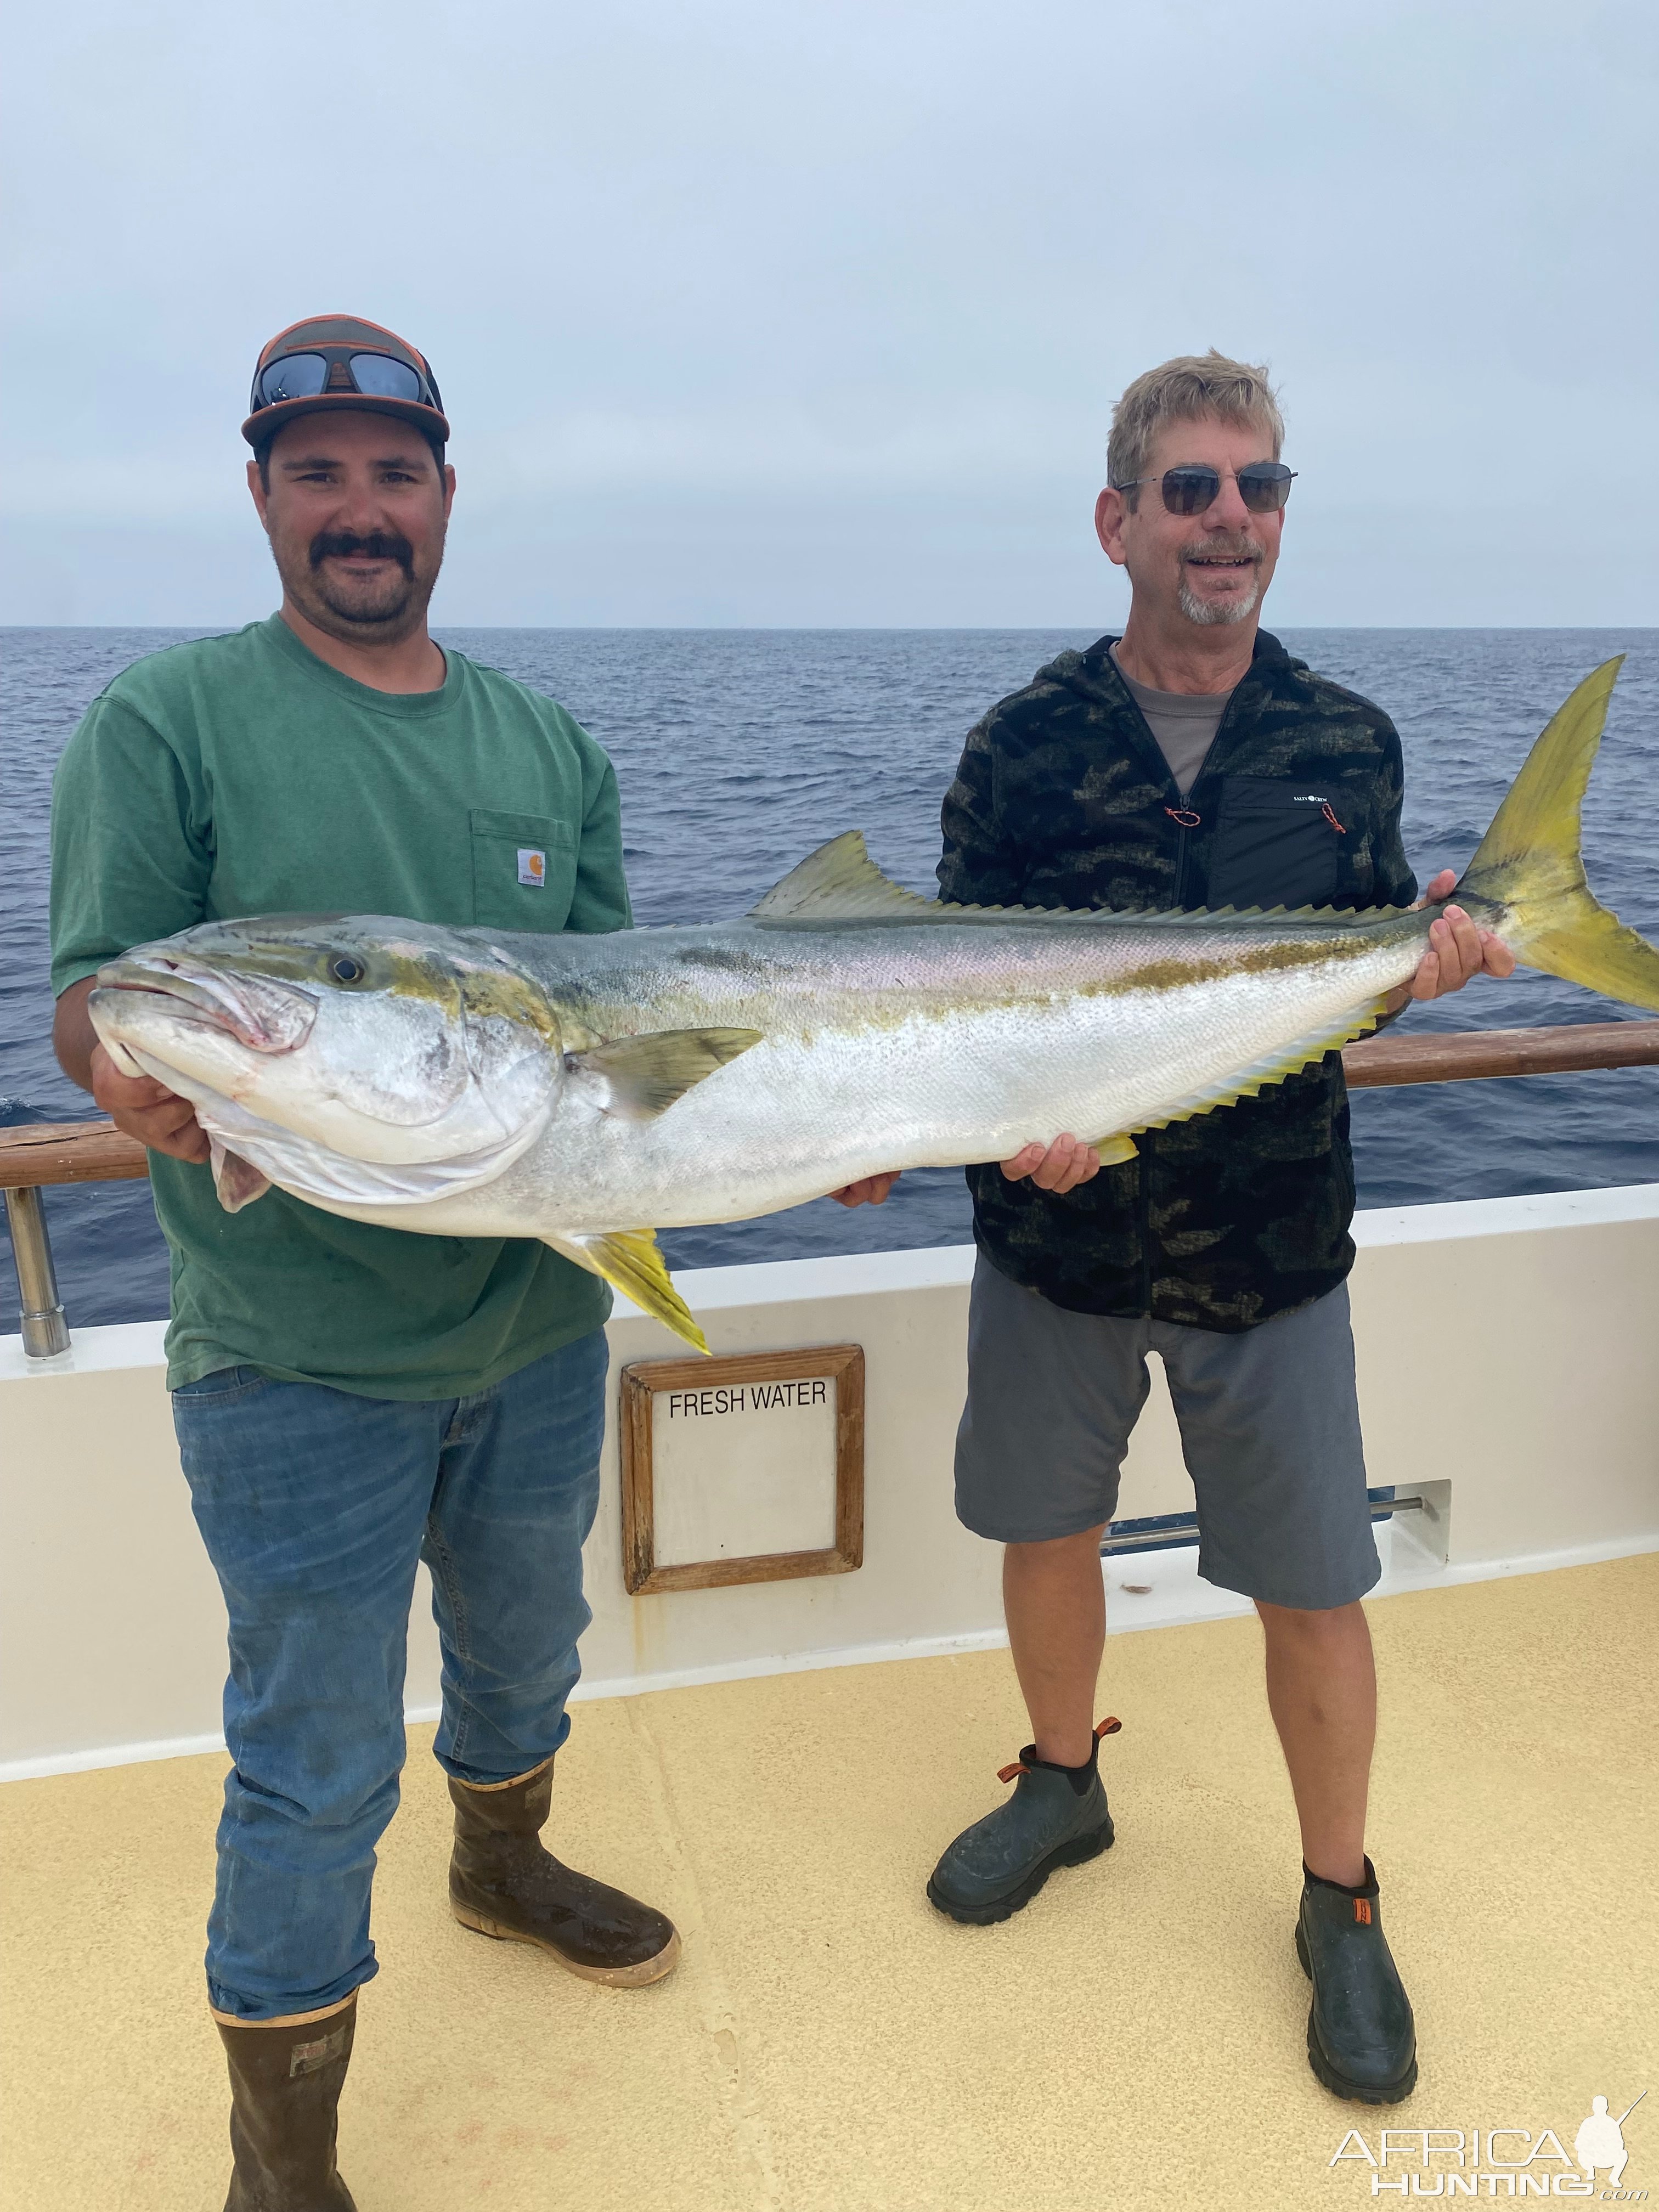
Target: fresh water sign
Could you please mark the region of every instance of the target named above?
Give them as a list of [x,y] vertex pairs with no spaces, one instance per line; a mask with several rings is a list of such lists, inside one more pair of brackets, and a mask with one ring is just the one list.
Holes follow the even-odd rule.
[[785,1352],[639,1363],[623,1370],[620,1388],[624,1578],[632,1595],[843,1572],[862,1564],[864,1360],[859,1346],[835,1346]]

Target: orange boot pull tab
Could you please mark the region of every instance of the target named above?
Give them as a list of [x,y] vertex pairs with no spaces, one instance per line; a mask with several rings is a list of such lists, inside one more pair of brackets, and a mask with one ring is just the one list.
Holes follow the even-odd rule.
[[[998,1770],[997,1779],[1006,1784],[1013,1780],[1016,1777],[1032,1771],[1023,1758]],[[1093,1730],[1094,1740],[1097,1742],[1105,1736],[1120,1732],[1123,1724],[1116,1717],[1111,1716],[1102,1721]]]

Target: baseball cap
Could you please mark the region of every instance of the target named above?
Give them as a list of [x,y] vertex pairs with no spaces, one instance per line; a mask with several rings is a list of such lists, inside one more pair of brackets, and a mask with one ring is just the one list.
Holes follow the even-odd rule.
[[264,345],[256,367],[243,436],[257,451],[264,448],[287,422],[307,413],[351,410],[383,413],[413,423],[435,447],[448,441],[449,425],[434,380],[424,356],[391,331],[359,317],[336,314],[309,318],[288,326]]

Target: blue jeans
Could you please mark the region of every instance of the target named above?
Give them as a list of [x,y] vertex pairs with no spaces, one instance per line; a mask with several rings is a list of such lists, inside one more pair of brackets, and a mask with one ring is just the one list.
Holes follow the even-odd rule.
[[592,1617],[582,1595],[580,1550],[597,1509],[607,1344],[597,1330],[479,1393],[442,1401],[389,1401],[268,1378],[249,1366],[220,1370],[173,1394],[174,1420],[192,1506],[228,1609],[230,1672],[224,1695],[225,1735],[234,1764],[227,1780],[207,1957],[210,2002],[221,2012],[252,2021],[315,2009],[340,2001],[378,1971],[368,1929],[375,1845],[395,1811],[405,1752],[403,1717],[407,1620],[418,1559],[429,1566],[442,1653],[442,1715],[434,1749],[447,1772],[467,1783],[499,1783],[525,1774],[559,1749],[569,1729],[565,1702],[579,1675],[576,1641]]

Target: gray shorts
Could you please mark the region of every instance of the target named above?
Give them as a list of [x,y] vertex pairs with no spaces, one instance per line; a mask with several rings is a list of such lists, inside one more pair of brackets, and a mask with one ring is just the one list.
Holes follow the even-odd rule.
[[1006,1279],[981,1255],[973,1277],[969,1333],[969,1390],[956,1449],[956,1511],[969,1530],[1005,1544],[1040,1541],[1079,1533],[1112,1520],[1127,1441],[1149,1393],[1148,1351],[1162,1357],[1196,1496],[1200,1574],[1213,1584],[1279,1606],[1316,1610],[1346,1605],[1375,1586],[1381,1571],[1370,1517],[1356,1393],[1354,1357],[1346,1285],[1303,1308],[1238,1334],[1070,1311]]

